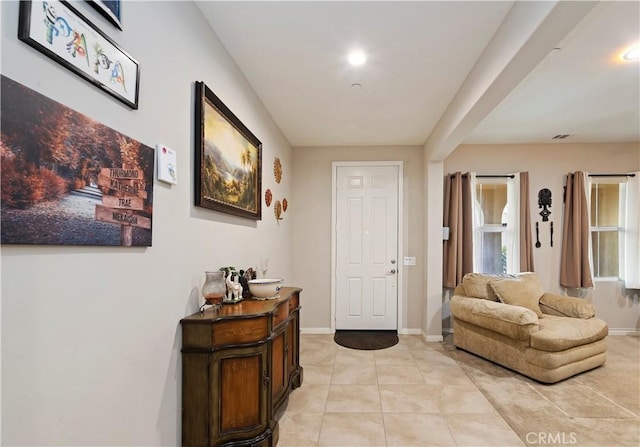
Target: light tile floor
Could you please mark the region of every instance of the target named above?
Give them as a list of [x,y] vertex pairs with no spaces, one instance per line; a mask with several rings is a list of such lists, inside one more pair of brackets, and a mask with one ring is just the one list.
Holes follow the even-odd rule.
[[391,348],[374,351],[351,350],[335,344],[332,335],[301,334],[300,362],[304,369],[303,385],[291,393],[287,408],[280,420],[280,434],[279,447],[338,446],[354,447],[369,446],[427,447],[431,446],[512,447],[525,445],[471,381],[454,360],[446,356],[440,343],[424,343],[419,336],[400,335],[400,343]]

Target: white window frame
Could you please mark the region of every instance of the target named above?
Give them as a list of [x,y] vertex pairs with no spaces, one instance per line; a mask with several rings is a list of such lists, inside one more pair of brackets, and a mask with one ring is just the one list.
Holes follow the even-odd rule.
[[[592,188],[594,184],[619,184],[618,211],[618,226],[590,226],[590,237],[593,241],[593,234],[596,233],[617,231],[618,235],[618,271],[616,276],[597,276],[595,269],[597,262],[595,255],[595,247],[591,247],[591,256],[593,264],[593,277],[594,281],[604,282],[609,281],[617,281],[621,279],[621,271],[624,265],[624,249],[625,243],[624,239],[625,235],[624,227],[625,217],[626,187],[627,178],[615,177],[589,177],[588,187],[589,201],[589,210],[591,210],[591,200]],[[598,205],[598,201],[596,201],[596,209]]]
[[[475,227],[477,235],[474,241],[474,271],[482,271],[483,249],[483,235],[486,233],[502,233],[501,240],[503,247],[507,245],[507,233],[509,229],[509,222],[504,222],[499,225],[495,224],[483,225],[482,208],[480,199],[477,195],[476,189],[477,185],[491,184],[489,185],[504,184],[507,188],[507,201],[503,210],[501,220],[505,220],[509,214],[508,210],[509,204],[509,179],[496,177],[484,178],[476,176],[474,185],[472,185],[473,190],[474,204],[477,210],[474,212],[475,220]],[[505,269],[509,271],[508,264]]]

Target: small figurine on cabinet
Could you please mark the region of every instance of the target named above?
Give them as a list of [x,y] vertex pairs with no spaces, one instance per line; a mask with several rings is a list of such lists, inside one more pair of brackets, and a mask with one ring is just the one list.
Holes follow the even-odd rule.
[[233,272],[228,275],[226,279],[227,291],[227,301],[238,301],[242,299],[242,292],[243,288],[239,281],[239,276],[237,272]]
[[246,270],[239,270],[240,275],[239,280],[242,286],[243,290],[242,294],[243,298],[248,298],[252,296],[249,289],[249,285],[248,281],[255,278],[256,275],[254,270],[251,266]]

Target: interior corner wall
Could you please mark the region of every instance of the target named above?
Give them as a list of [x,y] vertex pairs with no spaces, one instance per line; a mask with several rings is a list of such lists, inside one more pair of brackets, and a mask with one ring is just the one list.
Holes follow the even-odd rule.
[[416,266],[402,266],[404,303],[401,328],[412,333],[419,332],[421,325],[423,286],[423,239],[424,187],[421,147],[416,146],[384,146],[360,147],[333,147],[293,148],[293,180],[294,200],[297,206],[293,211],[294,224],[293,233],[293,267],[297,285],[303,288],[303,310],[301,314],[302,331],[327,333],[331,330],[331,268],[332,162],[345,161],[403,161],[403,192],[404,196],[403,211],[403,239],[399,246],[402,252],[398,256],[415,256],[417,261]]
[[425,294],[422,321],[422,330],[423,336],[427,342],[438,342],[443,340],[443,244],[442,235],[444,196],[443,161],[424,160],[425,182],[425,200],[426,206],[424,219],[425,225],[424,231],[425,237],[425,266],[423,273],[425,280]]
[[[640,170],[640,143],[601,143],[579,144],[566,142],[553,144],[493,145],[461,145],[444,160],[444,173],[474,171],[478,174],[504,174],[528,170],[530,181],[530,198],[532,227],[536,228],[534,222],[540,222],[540,248],[534,248],[534,268],[546,290],[555,293],[563,293],[559,283],[563,206],[563,188],[565,175],[570,172],[583,171],[594,173],[625,173]],[[596,280],[595,288],[584,297],[594,303],[597,315],[608,323],[611,333],[640,333],[640,301],[636,291],[625,291],[620,281],[608,281]],[[548,188],[552,193],[549,221],[554,221],[553,247],[551,247],[550,222],[542,222],[538,205],[538,190]]]
[[[19,2],[1,2],[1,72],[6,76],[153,148],[159,142],[177,151],[178,184],[172,186],[156,181],[154,187],[152,246],[148,248],[2,245],[1,249],[2,399],[2,446],[173,446],[181,444],[181,412],[180,319],[197,311],[202,301],[200,290],[206,270],[232,265],[240,269],[255,265],[260,256],[269,256],[269,276],[283,277],[288,285],[293,280],[291,261],[291,210],[303,204],[289,199],[290,207],[278,223],[271,208],[264,205],[261,222],[194,207],[194,81],[203,81],[263,143],[262,191],[271,188],[275,199],[291,198],[292,170],[290,146],[193,2],[122,2],[124,31],[118,31],[84,2],[74,2],[77,9],[139,61],[141,72],[139,109],[134,111],[16,38]],[[276,183],[273,174],[274,157],[279,157],[283,166],[282,183]]]

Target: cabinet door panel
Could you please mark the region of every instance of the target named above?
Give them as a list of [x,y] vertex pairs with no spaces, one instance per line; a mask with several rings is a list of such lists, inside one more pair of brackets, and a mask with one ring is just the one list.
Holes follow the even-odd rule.
[[297,354],[298,350],[296,337],[298,320],[295,318],[290,321],[287,331],[287,343],[288,347],[287,358],[287,373],[288,377],[294,370],[298,363]]
[[221,383],[225,385],[220,388],[221,421],[220,425],[222,434],[231,431],[252,428],[261,425],[261,395],[260,391],[263,384],[262,369],[262,355],[257,355],[245,357],[225,358],[221,359]]
[[204,445],[208,442],[210,425],[208,420],[209,412],[209,403],[207,397],[207,392],[210,382],[208,373],[210,362],[210,356],[205,353],[185,353],[182,359],[183,376],[182,385],[183,400],[182,413],[182,445]]
[[273,358],[272,371],[272,395],[274,399],[282,393],[287,384],[288,377],[286,373],[286,356],[285,352],[286,340],[286,331],[283,331],[273,338],[272,353]]
[[223,350],[213,354],[211,371],[212,389],[210,404],[213,411],[211,415],[212,424],[211,429],[211,440],[215,446],[237,441],[253,439],[257,440],[264,436],[270,436],[270,431],[266,431],[271,417],[269,409],[270,404],[268,392],[268,345],[261,346]]

